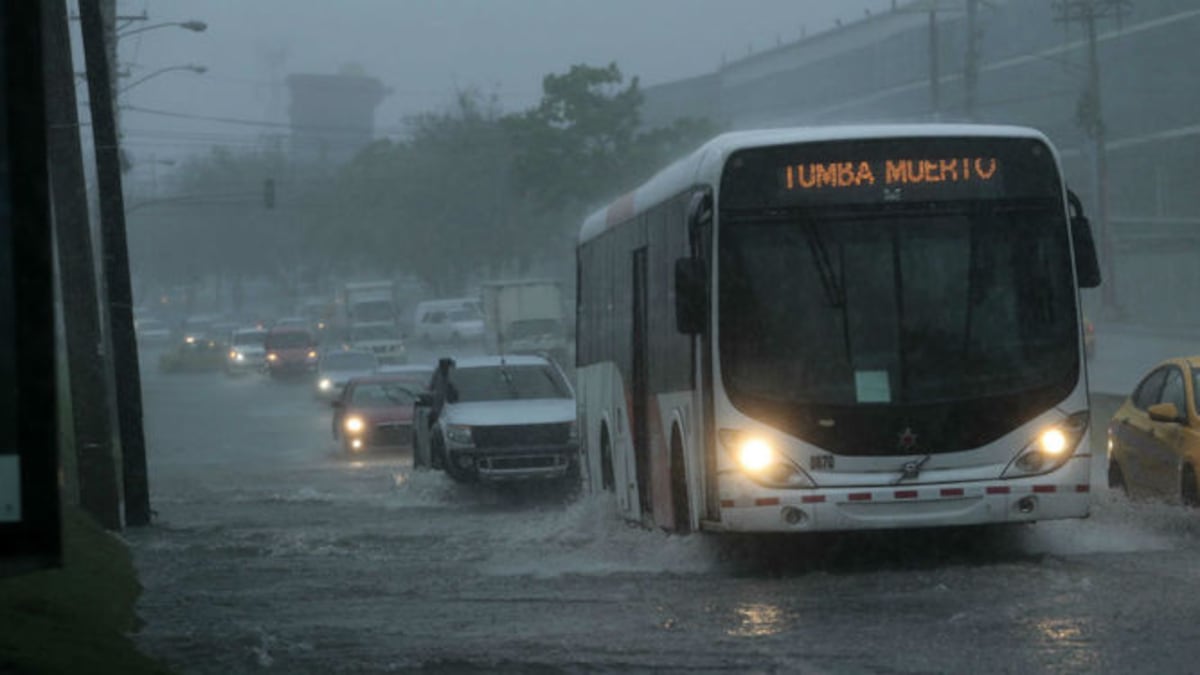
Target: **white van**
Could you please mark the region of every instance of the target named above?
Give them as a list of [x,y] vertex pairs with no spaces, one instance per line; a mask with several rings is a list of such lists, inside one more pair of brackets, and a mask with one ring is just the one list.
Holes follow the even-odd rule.
[[456,345],[479,342],[483,339],[484,331],[483,315],[479,298],[456,298],[425,301],[418,304],[415,313],[413,331],[415,338],[423,345],[447,344]]

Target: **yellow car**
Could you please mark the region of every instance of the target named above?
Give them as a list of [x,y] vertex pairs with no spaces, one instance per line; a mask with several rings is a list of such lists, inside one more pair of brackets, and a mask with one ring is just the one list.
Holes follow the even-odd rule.
[[1110,487],[1122,489],[1129,495],[1162,497],[1191,506],[1200,505],[1200,489],[1197,482],[1197,474],[1200,467],[1200,413],[1196,397],[1200,387],[1200,356],[1168,360],[1158,365],[1144,377],[1113,417],[1108,429],[1108,482]]

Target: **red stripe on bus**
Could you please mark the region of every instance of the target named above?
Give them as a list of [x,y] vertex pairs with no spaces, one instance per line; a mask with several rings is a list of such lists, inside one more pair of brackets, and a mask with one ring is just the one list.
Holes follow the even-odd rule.
[[1036,485],[1032,487],[1034,493],[1053,493],[1057,490],[1055,485]]
[[806,495],[802,497],[802,503],[810,504],[813,503],[821,503],[825,502],[826,498],[824,495]]
[[736,505],[734,500],[721,500],[720,504],[722,508],[732,508]]
[[1008,486],[990,486],[986,488],[987,494],[1008,494],[1011,492],[1011,488]]
[[1075,486],[1075,491],[1081,493],[1085,493],[1090,491],[1090,484],[1081,484]]
[[912,499],[918,497],[918,490],[901,490],[895,492],[895,499]]
[[757,498],[754,502],[756,506],[774,506],[779,505],[780,501],[778,497],[773,497],[769,498]]
[[850,493],[848,496],[848,500],[853,501],[870,501],[872,497],[871,493]]
[[959,497],[964,496],[965,493],[963,488],[944,488],[940,490],[940,496],[945,497]]

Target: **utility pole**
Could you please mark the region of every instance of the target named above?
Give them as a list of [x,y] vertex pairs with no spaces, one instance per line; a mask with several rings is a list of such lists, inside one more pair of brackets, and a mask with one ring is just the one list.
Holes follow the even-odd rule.
[[942,116],[942,107],[940,81],[941,77],[939,23],[939,13],[957,10],[949,10],[942,7],[942,0],[926,0],[922,3],[916,3],[903,9],[897,9],[893,3],[892,12],[918,14],[926,14],[928,18],[928,42],[930,109],[930,118],[935,121],[940,120]]
[[966,0],[966,48],[964,62],[964,109],[965,117],[971,121],[976,121],[976,107],[980,59],[979,48],[979,41],[981,34],[978,24],[978,18],[979,0]]
[[928,14],[930,86],[930,98],[931,116],[936,121],[941,117],[940,92],[940,62],[937,18],[938,2],[931,2]]
[[59,277],[76,455],[80,505],[106,529],[117,530],[122,527],[121,492],[109,395],[110,361],[101,357],[103,337],[101,327],[98,289],[81,148],[68,23],[65,0],[43,2],[44,16],[45,74],[47,90],[48,153],[53,206],[53,226],[59,266]]
[[115,32],[109,20],[116,14],[113,0],[78,0],[87,76],[97,167],[104,276],[107,281],[107,304],[115,374],[124,485],[126,524],[134,526],[147,525],[150,521],[149,493],[142,419],[142,403],[137,348],[132,312],[132,293],[129,270],[122,189],[122,169],[116,124],[112,77],[111,46]]
[[1116,277],[1109,208],[1109,196],[1106,127],[1103,114],[1100,71],[1096,30],[1097,21],[1108,19],[1121,19],[1130,9],[1130,0],[1055,0],[1056,21],[1070,23],[1082,23],[1087,37],[1088,61],[1088,82],[1077,106],[1077,121],[1094,144],[1096,192],[1096,218],[1100,231],[1100,248],[1105,282],[1101,287],[1101,299],[1104,310],[1111,315],[1120,312],[1116,295]]

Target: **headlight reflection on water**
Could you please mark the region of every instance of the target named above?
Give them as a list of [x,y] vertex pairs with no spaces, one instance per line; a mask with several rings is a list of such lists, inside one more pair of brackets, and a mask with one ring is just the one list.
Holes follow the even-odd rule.
[[728,635],[735,637],[763,637],[778,634],[784,630],[784,613],[780,607],[766,603],[752,603],[738,606],[734,610],[735,616],[739,622],[737,626],[727,631]]

